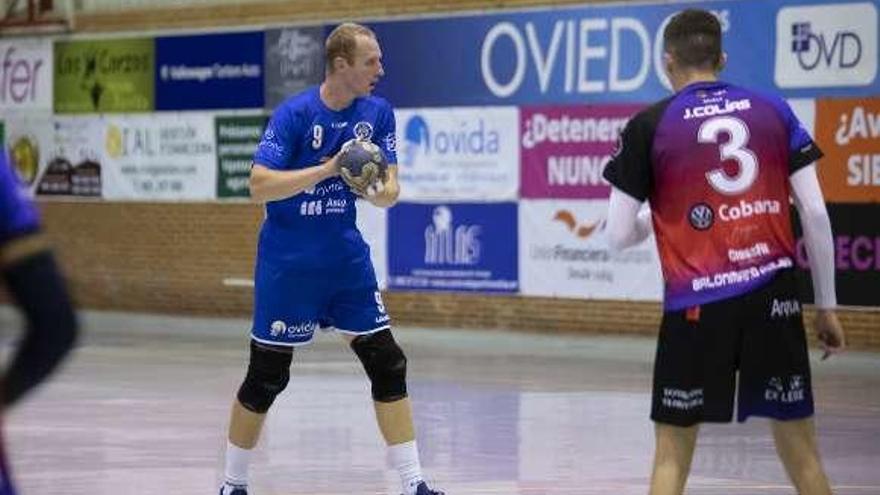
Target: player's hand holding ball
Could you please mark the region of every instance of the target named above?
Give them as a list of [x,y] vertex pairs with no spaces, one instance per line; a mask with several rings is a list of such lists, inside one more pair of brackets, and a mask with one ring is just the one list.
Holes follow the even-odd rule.
[[352,139],[343,144],[338,157],[339,171],[342,178],[355,194],[362,197],[371,197],[383,192],[388,164],[385,155],[377,145],[369,141],[356,139]]

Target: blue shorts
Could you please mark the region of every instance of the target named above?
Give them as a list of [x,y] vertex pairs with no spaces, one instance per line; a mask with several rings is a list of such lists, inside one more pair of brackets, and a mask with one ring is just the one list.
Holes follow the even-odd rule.
[[13,486],[9,473],[8,466],[5,457],[4,449],[2,445],[2,435],[0,435],[0,495],[16,495],[16,491]]
[[368,257],[362,261],[323,270],[306,270],[258,259],[255,272],[255,301],[252,338],[261,343],[286,346],[295,346],[309,343],[319,328],[332,328],[340,332],[353,335],[364,335],[390,328],[390,319],[381,298],[371,261]]

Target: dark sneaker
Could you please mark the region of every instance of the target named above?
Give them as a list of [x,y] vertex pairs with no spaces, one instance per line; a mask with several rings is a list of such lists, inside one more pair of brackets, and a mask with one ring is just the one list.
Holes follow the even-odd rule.
[[444,492],[437,490],[433,490],[429,488],[427,484],[423,481],[417,485],[415,495],[445,495]]
[[227,483],[220,487],[219,495],[248,495],[247,488],[246,486],[236,485],[232,485]]

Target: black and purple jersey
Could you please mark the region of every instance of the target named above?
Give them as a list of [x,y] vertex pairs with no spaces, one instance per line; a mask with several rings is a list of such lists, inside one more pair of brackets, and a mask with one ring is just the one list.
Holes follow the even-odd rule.
[[39,218],[35,207],[30,199],[26,190],[19,180],[17,174],[11,167],[8,158],[4,152],[0,152],[0,245],[4,244],[13,238],[30,233],[37,230],[39,226]]
[[771,280],[776,271],[793,266],[795,244],[790,219],[788,178],[791,174],[821,157],[822,153],[783,100],[722,82],[702,82],[689,85],[674,95],[637,114],[623,131],[618,149],[604,172],[605,178],[615,187],[640,201],[649,201],[665,283],[665,309],[671,311],[737,296],[754,290]]

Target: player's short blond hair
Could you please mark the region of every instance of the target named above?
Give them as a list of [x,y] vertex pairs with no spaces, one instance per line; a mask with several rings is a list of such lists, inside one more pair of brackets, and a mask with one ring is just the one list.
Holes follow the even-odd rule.
[[342,57],[351,64],[354,60],[358,36],[366,36],[375,39],[376,35],[371,29],[363,25],[355,23],[343,23],[333,29],[326,39],[325,46],[325,59],[328,72],[333,72],[333,61],[338,57]]

